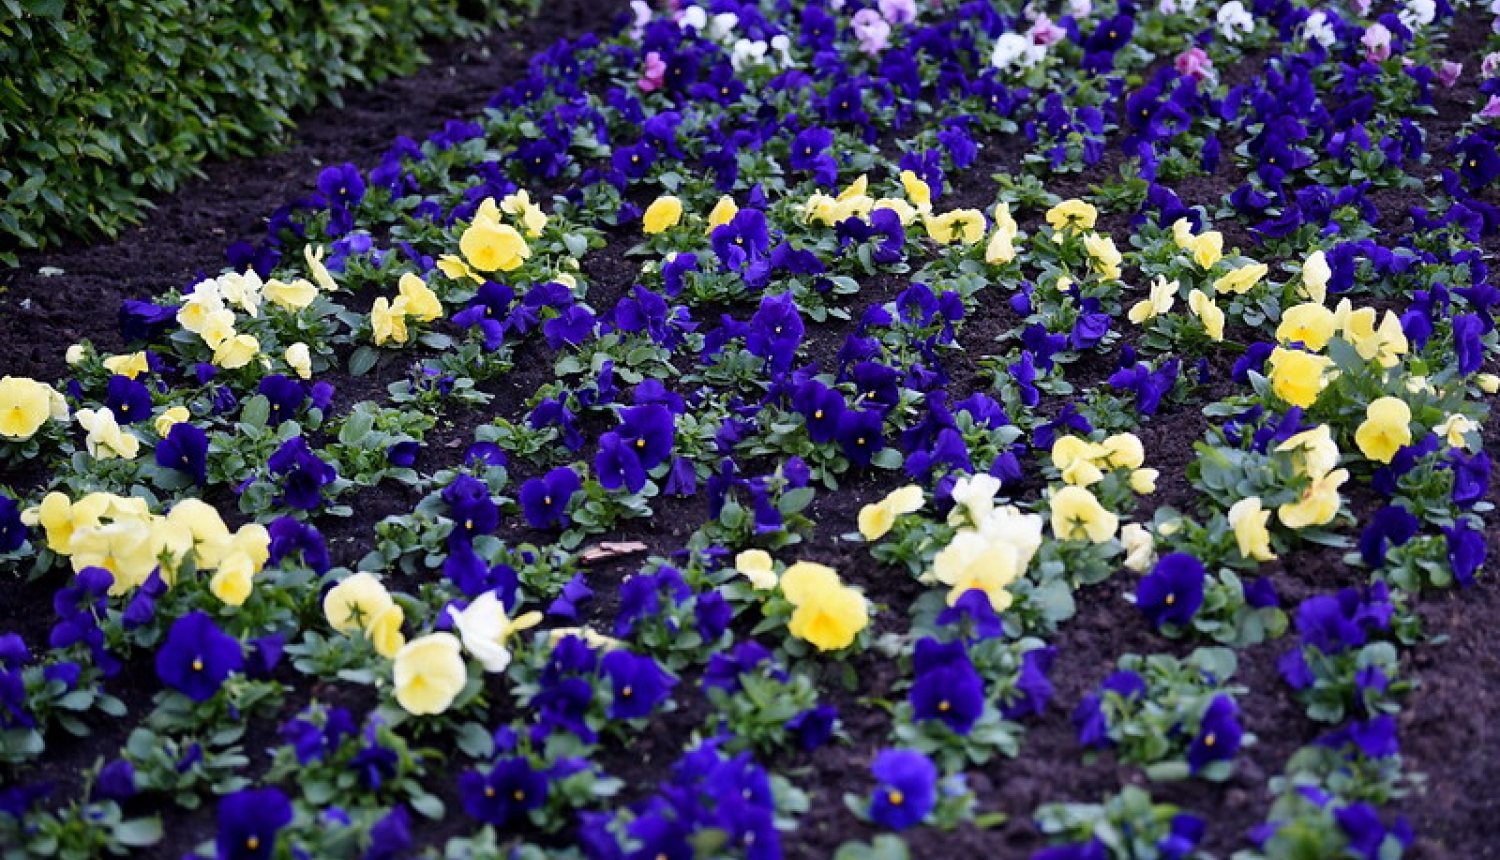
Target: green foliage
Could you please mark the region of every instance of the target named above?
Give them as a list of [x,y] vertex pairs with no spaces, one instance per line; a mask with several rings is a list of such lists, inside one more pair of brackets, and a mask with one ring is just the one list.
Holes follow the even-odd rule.
[[424,40],[476,36],[487,24],[507,22],[539,5],[536,0],[385,0],[378,2],[275,0],[249,4],[223,0],[123,0],[104,4],[55,0],[0,0],[0,262],[15,264],[14,250],[45,249],[71,234],[118,234],[125,225],[139,221],[153,193],[170,193],[207,158],[250,154],[280,141],[293,113],[337,98],[337,89],[411,73],[427,59],[419,47]]

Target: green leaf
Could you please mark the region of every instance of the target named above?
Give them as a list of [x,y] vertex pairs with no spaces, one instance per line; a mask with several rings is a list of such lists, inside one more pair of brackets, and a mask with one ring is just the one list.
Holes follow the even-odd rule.
[[445,811],[443,802],[434,795],[424,793],[412,794],[408,799],[413,809],[428,819],[436,821],[443,818]]
[[373,430],[374,418],[366,409],[356,408],[347,417],[339,433],[339,440],[342,444],[354,447],[360,447]]
[[782,495],[777,506],[781,513],[786,514],[798,513],[805,509],[814,499],[816,492],[813,487],[801,487],[786,491]]
[[1145,769],[1146,776],[1155,781],[1176,781],[1186,779],[1190,774],[1189,765],[1184,761],[1166,761],[1149,765]]
[[380,358],[380,353],[377,349],[367,346],[360,346],[354,350],[349,359],[349,372],[355,376],[361,376],[372,370]]
[[562,238],[564,245],[572,257],[577,258],[581,258],[587,253],[589,245],[588,241],[585,237],[575,234],[565,234]]
[[269,400],[263,395],[255,395],[246,401],[241,413],[240,422],[252,428],[264,428],[269,421],[270,409]]
[[459,729],[455,740],[459,749],[472,758],[481,759],[489,758],[494,752],[494,742],[492,734],[483,726],[473,721],[462,725]]
[[152,817],[127,820],[120,823],[113,828],[113,835],[121,844],[130,847],[146,847],[154,845],[163,838],[163,829],[160,819]]

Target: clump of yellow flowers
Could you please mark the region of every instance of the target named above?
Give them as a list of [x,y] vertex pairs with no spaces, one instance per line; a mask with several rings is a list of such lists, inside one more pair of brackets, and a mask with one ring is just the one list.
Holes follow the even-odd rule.
[[158,567],[163,581],[170,587],[190,555],[197,570],[213,573],[209,583],[210,591],[226,605],[241,606],[252,593],[254,579],[269,558],[270,536],[264,526],[250,522],[231,533],[215,508],[197,499],[179,500],[166,515],[152,514],[145,499],[95,491],[74,501],[61,492],[51,492],[38,505],[23,512],[24,523],[43,526],[49,550],[69,559],[75,572],[94,566],[109,571],[114,581],[108,593],[119,597],[144,583]]
[[920,578],[924,583],[948,585],[947,603],[952,606],[966,591],[977,589],[985,593],[993,609],[998,612],[1010,607],[1013,597],[1007,588],[1023,575],[1042,542],[1042,520],[1039,515],[1023,513],[1013,506],[996,506],[993,500],[1001,485],[993,476],[982,474],[958,479],[952,492],[955,505],[949,516],[950,524],[960,526],[946,547],[934,557],[932,569]]

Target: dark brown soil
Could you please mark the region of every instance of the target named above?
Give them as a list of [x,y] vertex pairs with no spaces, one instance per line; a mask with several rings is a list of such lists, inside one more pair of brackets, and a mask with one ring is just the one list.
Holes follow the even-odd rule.
[[[323,109],[300,119],[294,147],[273,156],[206,166],[208,177],[163,200],[147,222],[112,242],[23,257],[21,268],[0,274],[0,373],[53,380],[65,377],[64,348],[85,336],[106,350],[120,347],[113,323],[117,305],[219,270],[228,244],[261,236],[264,217],[282,203],[309,190],[321,165],[349,161],[370,168],[398,133],[419,138],[448,120],[473,115],[503,85],[518,76],[532,50],[598,26],[623,3],[553,0],[540,19],[480,42],[430,46],[433,64],[414,77],[344,96],[345,108]],[[1425,599],[1420,607],[1430,630],[1449,641],[1415,648],[1407,661],[1420,686],[1407,701],[1400,732],[1408,770],[1427,774],[1427,789],[1391,806],[1411,819],[1420,837],[1413,855],[1424,860],[1500,857],[1500,800],[1492,788],[1500,765],[1500,637],[1494,636],[1500,605],[1492,574],[1471,588]],[[1026,857],[1043,844],[1028,817],[1041,802],[1096,802],[1125,783],[1145,784],[1140,771],[1108,760],[1085,767],[1068,714],[1125,652],[1186,651],[1154,634],[1123,597],[1135,585],[1122,577],[1079,593],[1079,614],[1058,633],[1054,705],[1027,732],[1021,757],[970,772],[983,812],[1004,811],[1012,821],[999,830],[907,833],[914,856]],[[1260,741],[1240,755],[1234,778],[1222,784],[1155,784],[1151,791],[1210,820],[1206,849],[1222,857],[1246,846],[1244,833],[1265,819],[1270,799],[1267,783],[1291,753],[1318,735],[1278,677],[1275,661],[1289,645],[1284,640],[1241,651],[1238,680],[1252,690],[1240,702],[1246,727]],[[840,842],[876,834],[843,810],[842,794],[869,792],[868,764],[887,741],[889,717],[872,699],[889,699],[899,678],[894,666],[871,652],[854,659],[862,684],[857,694],[831,693],[851,742],[783,763],[811,796],[813,808],[786,842],[788,857],[826,858]],[[856,483],[840,494],[821,494],[813,511],[819,534],[799,555],[833,565],[892,609],[879,623],[900,619],[916,591],[903,573],[877,566],[865,552],[836,542],[837,535],[854,530],[857,510],[895,485],[890,480]],[[497,414],[514,416],[525,397],[550,376],[547,359],[520,355],[515,372],[484,386],[497,400],[485,409],[456,412],[434,434],[420,467],[429,472],[457,459],[476,425]],[[676,693],[682,709],[624,748],[606,749],[600,765],[639,788],[656,780],[707,711],[686,682]],[[1182,473],[1206,424],[1196,407],[1165,410],[1141,430],[1150,465],[1163,472],[1153,504],[1191,508],[1192,492]],[[370,548],[369,522],[409,510],[416,499],[405,489],[383,486],[358,494],[359,518],[324,525],[338,563],[352,564]],[[1266,569],[1288,601],[1358,582],[1336,552],[1303,550]],[[670,555],[704,514],[702,499],[657,501],[655,522],[628,523],[615,538],[647,542],[652,554]],[[17,630],[33,643],[44,639],[51,593],[60,583],[50,579],[0,589],[0,630]],[[979,378],[974,360],[1017,321],[1001,297],[995,297],[962,331],[967,354],[949,369],[957,381]],[[633,282],[636,271],[620,253],[629,241],[621,235],[587,259],[595,307],[606,307]],[[121,744],[125,728],[105,727],[43,766],[41,776],[60,780]],[[168,811],[167,841],[143,856],[178,857],[213,833],[211,816]],[[1438,95],[1430,150],[1445,144],[1474,101],[1472,83]],[[1221,174],[1181,183],[1183,202],[1214,208],[1236,183],[1227,156]],[[609,584],[634,568],[629,558],[600,566],[590,576],[600,594],[593,611],[598,618],[611,618],[616,600]],[[137,665],[112,686],[138,715],[146,709],[155,678]],[[342,407],[379,392],[404,369],[392,366],[384,379],[335,379]],[[1400,228],[1419,195],[1382,191],[1383,227]],[[827,366],[848,328],[833,325],[810,333],[811,355]],[[1452,56],[1476,65],[1478,17],[1456,28]],[[450,817],[421,836],[424,845],[467,831],[469,824],[449,795]],[[989,170],[976,170],[961,180],[954,199],[990,201]],[[327,687],[291,695],[278,720],[290,715],[315,695],[324,701],[351,694]],[[1106,177],[1098,171],[1057,182],[1056,192],[1081,191]],[[888,301],[904,284],[873,283],[861,303]],[[1500,417],[1486,427],[1487,449],[1500,451]],[[1254,253],[1248,233],[1231,233],[1228,241]],[[1490,530],[1490,559],[1500,559],[1500,530]],[[1017,144],[989,140],[988,160]],[[451,779],[430,782],[451,793]],[[64,272],[44,278],[43,267]],[[350,701],[361,712],[372,703]]]

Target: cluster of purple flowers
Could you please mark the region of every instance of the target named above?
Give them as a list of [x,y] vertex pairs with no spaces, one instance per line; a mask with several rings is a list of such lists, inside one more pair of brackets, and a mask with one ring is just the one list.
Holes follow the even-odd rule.
[[632,806],[628,812],[587,812],[580,814],[579,842],[589,860],[623,860],[634,857],[691,857],[694,835],[716,830],[723,836],[720,848],[754,860],[776,860],[782,856],[780,835],[775,825],[777,811],[768,774],[747,752],[731,757],[721,751],[717,742],[709,740],[688,753],[674,766],[670,779],[660,786],[658,793]]

